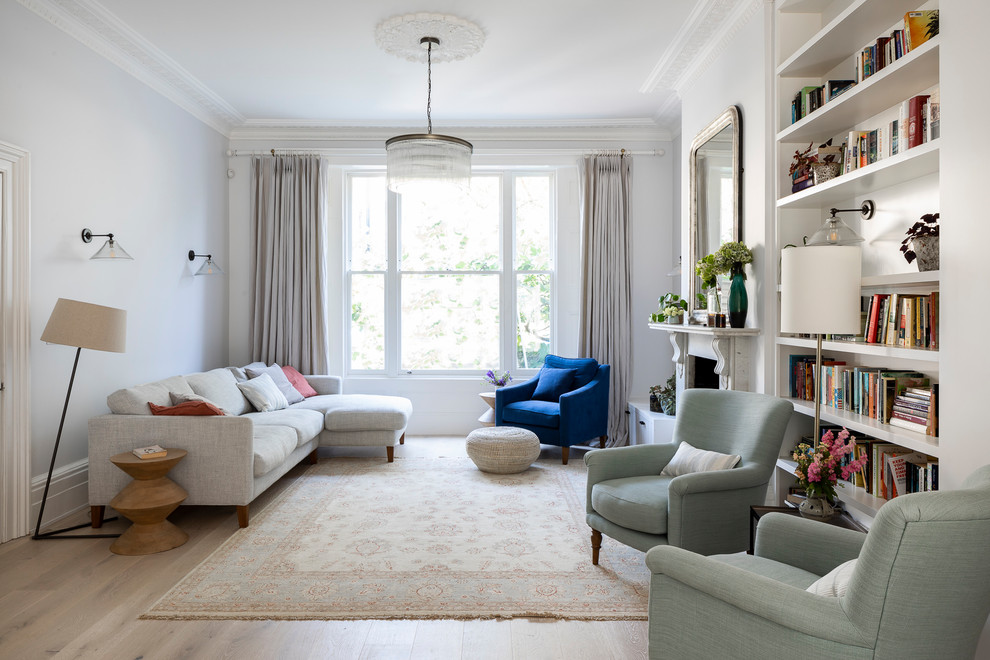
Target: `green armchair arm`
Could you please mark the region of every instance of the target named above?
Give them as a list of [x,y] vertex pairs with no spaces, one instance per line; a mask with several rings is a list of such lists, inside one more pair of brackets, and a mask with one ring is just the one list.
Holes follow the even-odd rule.
[[858,557],[867,535],[858,531],[846,529],[780,513],[769,513],[760,519],[757,528],[754,553],[759,556],[800,568],[818,575],[824,575],[842,563]]
[[[693,602],[681,602],[678,607],[695,621],[718,620],[707,611],[714,599],[788,629],[817,638],[867,649],[872,648],[872,642],[848,617],[842,607],[842,599],[815,595],[804,590],[674,546],[657,546],[646,553],[646,564],[653,574],[651,590],[651,620],[656,613],[652,611],[653,593],[664,588],[663,580],[674,580],[697,592],[699,597]],[[662,621],[662,625],[677,625],[677,621]],[[741,619],[739,625],[745,625],[745,620]],[[731,631],[722,631],[731,637]]]

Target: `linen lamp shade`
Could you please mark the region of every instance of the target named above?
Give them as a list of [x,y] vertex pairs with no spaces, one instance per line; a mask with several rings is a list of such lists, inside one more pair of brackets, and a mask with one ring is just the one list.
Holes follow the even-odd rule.
[[41,337],[43,342],[109,352],[125,353],[126,341],[126,310],[72,300],[59,297]]
[[788,248],[781,251],[781,333],[834,334],[856,335],[862,332],[860,306],[861,268],[861,249],[857,246],[824,245]]

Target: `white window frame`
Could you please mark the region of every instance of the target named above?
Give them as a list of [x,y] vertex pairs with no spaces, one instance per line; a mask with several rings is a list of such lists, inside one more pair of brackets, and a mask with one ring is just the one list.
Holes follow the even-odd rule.
[[[500,180],[500,245],[499,268],[491,271],[408,271],[407,274],[483,274],[499,278],[499,291],[501,304],[499,329],[500,345],[498,370],[510,370],[515,380],[535,374],[539,368],[524,369],[515,368],[517,327],[516,281],[518,276],[532,273],[550,275],[550,321],[551,333],[549,353],[555,352],[557,340],[557,278],[558,266],[557,243],[557,174],[554,167],[506,167],[476,168],[474,172],[480,175],[498,175]],[[401,342],[401,270],[399,237],[401,224],[399,196],[388,191],[387,212],[388,256],[386,270],[356,271],[351,269],[352,182],[355,178],[386,175],[382,169],[344,170],[344,211],[343,307],[344,373],[346,377],[359,376],[413,377],[417,376],[448,377],[478,376],[479,369],[407,370],[400,368]],[[551,269],[547,270],[515,270],[516,228],[515,179],[527,176],[546,176],[549,180],[550,225],[549,229]],[[354,369],[351,364],[351,335],[352,275],[383,274],[385,279],[385,310],[384,331],[385,357],[383,369]]]

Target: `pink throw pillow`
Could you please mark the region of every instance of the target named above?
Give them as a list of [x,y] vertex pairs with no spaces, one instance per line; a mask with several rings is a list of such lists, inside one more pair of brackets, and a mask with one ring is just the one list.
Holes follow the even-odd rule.
[[317,395],[317,393],[298,370],[291,366],[282,366],[281,368],[291,385],[305,398]]
[[178,416],[223,416],[225,413],[212,403],[205,401],[188,401],[172,406],[161,406],[148,402],[149,407],[153,415]]

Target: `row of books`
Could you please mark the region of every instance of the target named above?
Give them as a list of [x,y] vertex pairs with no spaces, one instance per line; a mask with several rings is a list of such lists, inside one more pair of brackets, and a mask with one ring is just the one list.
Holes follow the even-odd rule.
[[940,110],[939,93],[937,88],[929,95],[917,95],[901,103],[898,107],[898,118],[881,127],[867,131],[850,131],[843,147],[843,173],[848,173],[938,138],[940,134]]
[[906,388],[902,393],[895,396],[891,417],[889,421],[891,425],[920,433],[936,436],[938,431],[937,427],[938,385],[934,384],[929,388]]
[[857,458],[867,456],[867,463],[862,472],[852,475],[851,484],[862,488],[875,497],[889,500],[909,493],[934,491],[938,490],[938,460],[919,452],[914,452],[895,444],[882,442],[872,438],[856,439],[854,454]]
[[863,335],[866,342],[891,346],[921,348],[937,350],[939,345],[939,292],[935,291],[927,295],[909,295],[894,293],[881,293],[863,297],[866,314]]
[[938,10],[907,12],[904,17],[904,27],[893,31],[889,36],[879,36],[875,43],[866,47],[856,55],[855,62],[856,81],[861,82],[938,34],[939,30]]
[[[815,356],[792,354],[789,358],[789,393],[792,398],[813,401],[817,386],[822,405],[851,412],[889,424],[937,437],[938,427],[937,384],[933,385],[928,377],[919,372],[874,367],[854,366],[830,358],[823,359],[822,372],[816,383],[814,370]],[[902,398],[898,403],[898,396],[904,397],[909,387],[914,391],[934,392],[928,396],[929,406],[923,409],[915,402],[913,406],[905,406],[909,402]],[[899,408],[900,423],[893,422],[896,404]]]
[[904,28],[895,30],[888,36],[878,37],[875,43],[863,49],[855,58],[855,79],[829,80],[822,86],[805,86],[796,93],[791,105],[791,123],[795,123],[839,96],[843,93],[938,34],[938,10],[907,12],[904,17]]

